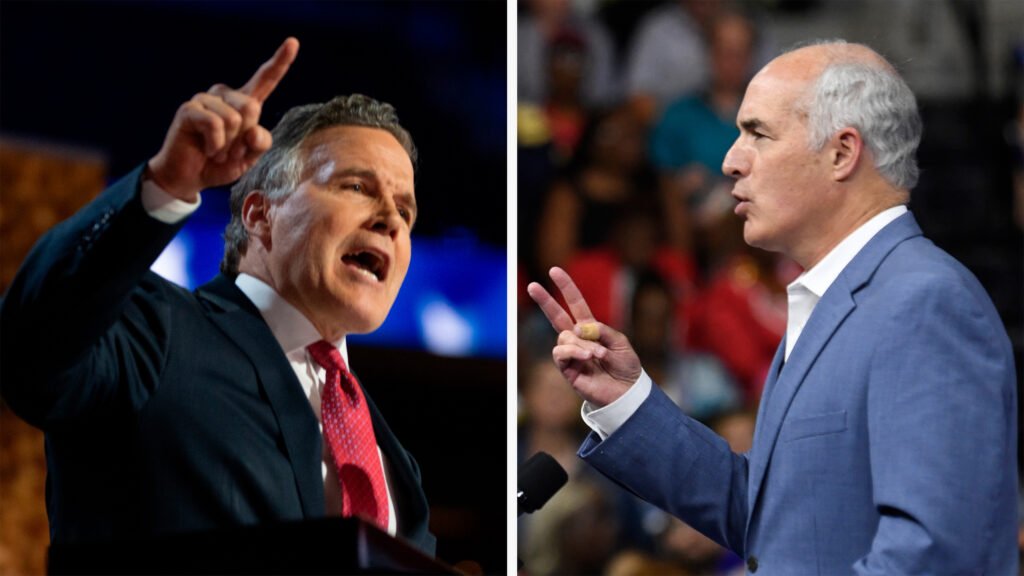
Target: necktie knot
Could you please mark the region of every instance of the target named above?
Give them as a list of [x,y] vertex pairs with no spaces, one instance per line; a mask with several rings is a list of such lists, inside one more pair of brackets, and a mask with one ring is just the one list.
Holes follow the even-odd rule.
[[347,372],[347,367],[338,349],[332,344],[324,340],[321,340],[307,346],[307,349],[314,360],[321,366],[327,370],[338,370],[343,372]]
[[327,387],[340,386],[344,392],[352,397],[354,402],[358,403],[358,396],[355,390],[354,378],[348,370],[339,350],[332,344],[323,339],[308,346],[307,349],[315,362],[325,369]]

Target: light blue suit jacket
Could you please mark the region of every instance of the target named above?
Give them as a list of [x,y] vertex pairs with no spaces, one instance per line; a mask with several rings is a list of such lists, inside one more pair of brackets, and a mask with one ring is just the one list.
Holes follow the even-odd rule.
[[787,362],[783,363],[784,342],[780,346],[766,382],[752,450],[747,454],[733,454],[724,440],[680,412],[656,386],[636,414],[604,442],[593,433],[580,449],[580,456],[616,482],[679,517],[748,560],[748,571],[756,566],[757,574],[1018,574],[1017,529],[1016,387],[1011,347],[1004,328],[986,292],[964,267],[925,238],[909,212],[886,226],[855,257],[818,302]]

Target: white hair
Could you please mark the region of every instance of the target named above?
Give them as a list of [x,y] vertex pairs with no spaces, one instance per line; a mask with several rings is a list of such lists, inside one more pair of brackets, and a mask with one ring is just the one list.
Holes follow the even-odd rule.
[[[859,131],[865,145],[872,153],[876,168],[882,177],[897,188],[909,191],[918,183],[919,171],[915,157],[922,133],[922,124],[913,93],[898,73],[879,56],[879,62],[875,63],[847,56],[848,52],[837,50],[837,58],[825,68],[811,89],[806,106],[810,148],[820,151],[830,137],[843,127],[853,127]],[[845,44],[844,41],[829,40],[820,44]]]

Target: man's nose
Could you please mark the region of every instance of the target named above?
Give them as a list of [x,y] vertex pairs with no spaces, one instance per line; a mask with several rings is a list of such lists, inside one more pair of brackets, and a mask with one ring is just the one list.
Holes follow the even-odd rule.
[[402,223],[402,219],[397,206],[393,200],[387,199],[381,199],[378,207],[373,217],[371,229],[377,232],[388,235],[394,240]]
[[735,178],[739,178],[746,175],[749,167],[749,162],[746,161],[744,155],[738,148],[738,140],[728,151],[723,161],[721,169],[723,174],[728,177]]

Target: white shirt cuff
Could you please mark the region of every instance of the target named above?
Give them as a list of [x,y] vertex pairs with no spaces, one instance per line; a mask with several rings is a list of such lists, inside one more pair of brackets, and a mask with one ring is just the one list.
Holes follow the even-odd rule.
[[190,203],[172,196],[159,187],[153,180],[143,180],[141,191],[141,200],[144,208],[150,216],[166,224],[175,224],[181,221],[198,209],[201,204],[201,197],[194,203]]
[[584,422],[604,440],[610,436],[624,424],[639,408],[649,395],[653,384],[651,379],[643,369],[641,374],[636,382],[623,395],[613,402],[603,407],[595,409],[589,402],[585,401],[581,408],[581,414]]

